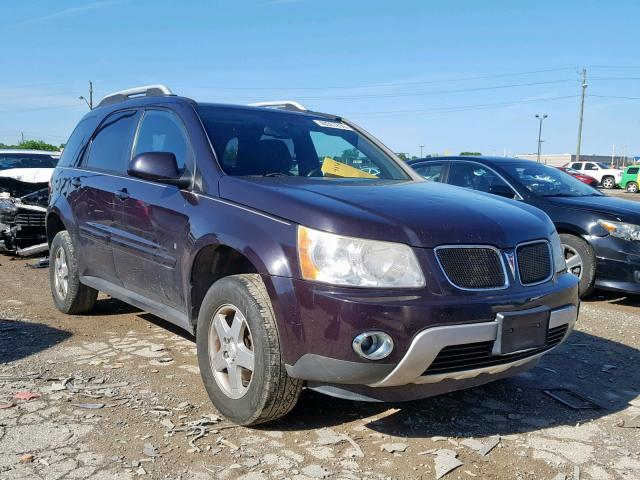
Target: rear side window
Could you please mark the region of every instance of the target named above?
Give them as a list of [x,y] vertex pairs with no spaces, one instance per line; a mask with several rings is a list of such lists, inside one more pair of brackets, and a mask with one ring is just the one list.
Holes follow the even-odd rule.
[[120,112],[110,115],[101,125],[94,135],[88,155],[85,161],[85,166],[90,169],[102,171],[111,172],[118,174],[124,174],[127,170],[131,154],[131,147],[138,116],[135,111],[128,111],[124,112]]
[[4,170],[20,168],[54,168],[58,162],[58,158],[52,155],[42,154],[17,153],[13,154],[0,154],[0,170]]
[[91,119],[83,119],[76,127],[72,133],[65,146],[57,166],[66,167],[75,165],[78,157],[81,151],[88,141],[93,131],[94,123]]
[[182,123],[173,113],[159,110],[149,110],[145,112],[138,135],[137,144],[134,152],[134,156],[141,153],[156,152],[169,152],[175,155],[178,167],[181,170],[191,167],[193,162],[193,155],[191,147]]
[[629,174],[637,174],[639,170],[639,168],[637,167],[630,167],[627,172]]
[[438,182],[442,182],[442,174],[444,166],[444,162],[431,162],[427,163],[423,163],[412,168],[423,177],[428,180]]
[[595,164],[591,163],[586,163],[585,166],[585,170],[598,170],[597,166]]

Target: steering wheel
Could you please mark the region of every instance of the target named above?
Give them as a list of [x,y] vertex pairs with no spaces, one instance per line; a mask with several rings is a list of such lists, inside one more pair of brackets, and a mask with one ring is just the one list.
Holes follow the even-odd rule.
[[309,171],[306,175],[306,177],[323,177],[322,167],[321,166]]

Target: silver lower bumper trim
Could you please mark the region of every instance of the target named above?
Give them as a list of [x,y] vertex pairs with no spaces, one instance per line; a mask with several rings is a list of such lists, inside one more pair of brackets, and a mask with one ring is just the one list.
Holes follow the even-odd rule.
[[[404,385],[412,383],[420,384],[433,383],[449,379],[460,380],[468,378],[472,378],[485,373],[492,374],[499,373],[513,367],[521,366],[542,356],[547,351],[539,353],[508,363],[475,369],[434,375],[422,376],[423,372],[428,368],[442,349],[446,346],[497,340],[498,321],[471,324],[446,326],[429,328],[416,335],[403,358],[389,375],[380,381],[369,385],[373,387],[387,387]],[[559,344],[565,340],[575,325],[578,310],[574,304],[550,311],[549,329],[567,324],[567,332]]]

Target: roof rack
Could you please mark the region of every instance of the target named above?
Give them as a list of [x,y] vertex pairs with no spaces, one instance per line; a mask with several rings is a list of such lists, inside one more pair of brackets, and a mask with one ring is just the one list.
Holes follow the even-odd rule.
[[166,96],[174,95],[172,91],[167,86],[160,84],[156,84],[154,85],[150,85],[132,88],[116,92],[109,94],[102,99],[98,105],[98,107],[108,105],[137,97]]
[[253,103],[249,104],[250,106],[263,107],[273,108],[287,110],[303,112],[308,111],[308,109],[298,102],[294,101],[286,100],[284,101],[273,101]]

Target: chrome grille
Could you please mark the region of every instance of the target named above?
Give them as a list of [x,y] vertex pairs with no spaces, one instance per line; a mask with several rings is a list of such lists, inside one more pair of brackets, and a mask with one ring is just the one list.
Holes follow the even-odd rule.
[[540,241],[542,242],[529,243],[518,246],[516,252],[520,280],[523,285],[529,285],[543,282],[549,279],[552,274],[552,262],[550,248],[548,242]]
[[497,249],[486,246],[477,247],[471,246],[458,247],[454,246],[437,247],[435,250],[438,261],[443,271],[451,283],[458,288],[473,290],[496,289],[507,287],[507,279],[501,254]]
[[18,213],[15,217],[15,225],[23,226],[38,227],[45,227],[45,212],[31,212],[29,213]]

